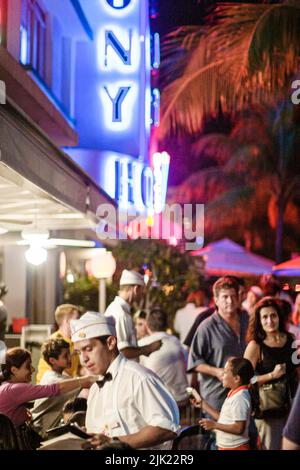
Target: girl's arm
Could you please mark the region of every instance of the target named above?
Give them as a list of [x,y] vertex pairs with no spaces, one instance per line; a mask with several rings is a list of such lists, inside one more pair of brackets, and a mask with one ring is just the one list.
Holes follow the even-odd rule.
[[213,419],[217,421],[219,418],[220,412],[216,409],[212,407],[204,400],[202,400],[202,409],[208,413]]
[[235,421],[234,423],[230,424],[222,424],[212,420],[208,419],[203,419],[199,421],[200,425],[206,430],[219,430],[228,433],[237,435],[241,435],[244,433],[246,425],[246,421]]
[[214,420],[218,420],[219,418],[220,412],[216,409],[212,407],[204,400],[203,400],[201,396],[201,401],[197,401],[195,398],[190,399],[191,404],[195,407],[197,408],[201,408],[212,416]]

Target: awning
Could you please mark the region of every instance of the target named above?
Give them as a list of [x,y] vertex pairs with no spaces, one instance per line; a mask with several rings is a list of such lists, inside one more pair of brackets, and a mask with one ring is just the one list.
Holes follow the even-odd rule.
[[273,261],[259,255],[254,254],[248,251],[242,246],[229,239],[223,239],[218,241],[210,243],[204,248],[191,252],[191,256],[202,256],[205,261],[205,272],[211,275],[224,275],[253,276],[271,273],[272,269]]
[[69,157],[53,144],[48,138],[11,100],[7,99],[7,104],[0,107],[0,226],[6,227],[11,231],[19,231],[38,219],[39,226],[54,230],[89,228],[96,222],[96,211],[100,204],[108,203],[116,207],[116,203]]
[[273,267],[273,274],[275,274],[279,276],[285,276],[290,277],[294,276],[296,277],[300,276],[300,257],[297,257],[292,259],[274,266]]

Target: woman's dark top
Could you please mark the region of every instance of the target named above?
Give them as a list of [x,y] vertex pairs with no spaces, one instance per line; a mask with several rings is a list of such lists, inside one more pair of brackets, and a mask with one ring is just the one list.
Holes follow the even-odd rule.
[[290,333],[286,333],[287,335],[287,339],[285,345],[281,347],[273,347],[267,346],[264,342],[260,343],[260,356],[261,360],[257,363],[256,370],[256,375],[263,375],[272,372],[277,364],[286,364],[286,374],[279,379],[276,379],[269,382],[271,383],[282,380],[286,379],[288,380],[291,396],[293,398],[297,390],[298,380],[296,369],[299,366],[298,362],[294,360],[297,353],[296,354],[297,349],[292,347],[292,345],[294,338]]

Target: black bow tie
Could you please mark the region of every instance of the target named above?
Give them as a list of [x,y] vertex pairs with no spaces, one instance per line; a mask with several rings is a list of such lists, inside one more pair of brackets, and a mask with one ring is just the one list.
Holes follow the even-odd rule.
[[108,373],[105,374],[102,380],[98,381],[96,381],[97,385],[98,385],[99,389],[101,389],[107,381],[111,381],[112,379],[112,374],[108,372]]

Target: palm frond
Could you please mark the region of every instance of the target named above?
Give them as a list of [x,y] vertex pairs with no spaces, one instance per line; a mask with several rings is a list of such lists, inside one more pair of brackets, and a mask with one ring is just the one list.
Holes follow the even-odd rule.
[[182,76],[166,87],[162,96],[162,115],[161,136],[184,128],[187,132],[192,133],[200,130],[206,114],[217,115],[221,106],[223,111],[233,113],[247,108],[250,104],[273,103],[283,96],[285,88],[290,86],[291,76],[298,70],[300,62],[300,4],[269,4],[226,4],[217,6],[214,16],[217,25],[207,28],[206,34],[202,34],[196,47],[190,53],[190,58]]
[[201,136],[201,138],[192,145],[192,153],[199,158],[207,158],[215,162],[219,165],[226,163],[235,152],[237,150],[237,146],[233,139],[231,139],[229,135],[218,133],[212,133]]
[[199,25],[191,25],[189,26],[181,27],[162,38],[161,49],[160,82],[163,88],[182,75],[189,59],[189,55],[197,46],[203,33],[203,28],[199,27]]
[[230,190],[241,183],[241,181],[238,175],[226,175],[221,168],[217,167],[207,168],[193,174],[182,183],[170,192],[169,195],[168,203],[177,202],[182,204],[187,203],[200,203],[205,204],[217,197],[224,192]]

